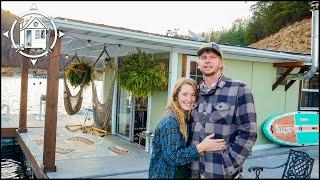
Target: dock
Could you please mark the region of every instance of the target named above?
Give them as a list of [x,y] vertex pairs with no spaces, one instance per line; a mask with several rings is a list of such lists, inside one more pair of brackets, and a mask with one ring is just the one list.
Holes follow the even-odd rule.
[[[27,159],[34,171],[37,178],[148,178],[148,172],[150,156],[144,149],[138,145],[127,141],[115,135],[110,135],[102,137],[84,133],[80,131],[72,132],[68,131],[65,127],[66,124],[80,124],[84,122],[85,116],[81,115],[76,115],[72,116],[66,115],[58,115],[57,132],[57,147],[74,149],[72,152],[64,154],[56,153],[56,172],[50,172],[44,173],[42,165],[42,156],[43,152],[42,147],[35,142],[43,137],[44,129],[43,130],[44,120],[37,120],[35,115],[28,115],[27,120],[28,131],[25,133],[19,133],[15,130],[18,125],[18,115],[10,115],[10,120],[2,120],[1,135],[9,137],[12,133],[11,130],[13,128],[20,145]],[[308,153],[315,161],[312,172],[311,178],[319,179],[319,158],[318,154],[319,150],[319,146],[294,147],[283,147],[279,146],[273,148],[254,150],[245,162],[243,176],[245,178],[255,178],[254,173],[250,173],[246,170],[251,166],[256,165],[274,166],[285,162],[290,149],[300,150]],[[129,154],[117,154],[107,149],[110,142],[128,150]],[[266,171],[261,174],[262,178],[280,178],[283,169],[279,169],[275,171]],[[84,137],[95,143],[91,146],[80,142],[73,144],[67,139],[71,137]]]
[[[147,177],[150,159],[150,155],[141,147],[115,135],[107,135],[102,137],[95,135],[84,133],[80,130],[72,132],[64,128],[68,124],[83,124],[86,116],[80,115],[73,116],[58,114],[57,121],[56,150],[56,164],[56,172],[45,172],[43,168],[43,145],[44,125],[45,121],[36,119],[36,115],[32,114],[27,116],[27,132],[23,133],[19,133],[17,129],[19,125],[19,115],[10,115],[10,119],[2,120],[1,137],[16,137],[26,158],[33,170],[37,178],[102,178],[129,177],[136,178]],[[124,153],[118,153],[112,150],[112,145],[127,151]],[[89,121],[86,125],[93,123]],[[78,138],[80,141],[73,141]],[[83,141],[82,139],[88,140]]]

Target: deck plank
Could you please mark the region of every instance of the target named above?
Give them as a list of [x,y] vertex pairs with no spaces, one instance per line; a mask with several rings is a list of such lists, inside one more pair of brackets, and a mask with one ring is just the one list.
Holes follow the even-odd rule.
[[[80,130],[75,132],[68,131],[64,126],[67,122],[62,122],[57,129],[57,147],[68,148],[76,148],[72,152],[65,154],[56,153],[56,162],[57,172],[49,172],[45,174],[50,178],[96,178],[125,176],[127,175],[144,176],[140,178],[147,178],[146,175],[149,167],[150,159],[149,155],[142,147],[114,135],[110,135],[102,137],[81,132]],[[43,154],[43,146],[36,144],[35,139],[39,139],[43,138],[44,128],[42,127],[28,127],[28,132],[19,134],[33,156],[39,164],[42,164]],[[129,154],[122,155],[113,152],[108,149],[109,143],[117,145],[129,151]],[[68,140],[68,138],[77,136],[89,139],[95,143],[91,146],[82,142],[72,141]]]

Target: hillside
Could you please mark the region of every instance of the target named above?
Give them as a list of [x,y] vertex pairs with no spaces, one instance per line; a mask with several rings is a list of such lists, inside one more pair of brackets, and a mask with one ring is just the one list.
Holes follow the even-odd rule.
[[[14,51],[16,50],[12,49],[12,45],[10,39],[4,36],[3,37],[3,33],[10,30],[12,25],[14,21],[16,16],[8,11],[1,10],[1,66],[12,66],[17,67],[15,66],[20,66],[21,62],[21,58],[19,54]],[[19,35],[19,34],[17,30],[16,29],[18,28],[15,28],[14,31],[14,39],[17,43]]]
[[255,47],[253,48],[272,50],[288,52],[297,53],[307,54],[311,54],[311,18],[309,19],[305,19],[299,22],[297,22],[289,26],[283,28],[278,32],[256,43],[251,44],[249,47]]

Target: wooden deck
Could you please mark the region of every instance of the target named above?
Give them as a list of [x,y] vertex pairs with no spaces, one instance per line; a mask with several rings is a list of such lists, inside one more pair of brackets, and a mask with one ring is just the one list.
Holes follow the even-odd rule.
[[[68,131],[65,127],[66,124],[82,124],[86,116],[80,115],[71,116],[67,115],[58,115],[56,143],[56,172],[51,172],[45,173],[42,166],[43,152],[43,145],[42,143],[44,131],[44,121],[35,119],[35,115],[28,115],[27,120],[27,133],[18,133],[16,130],[16,136],[27,159],[34,171],[37,178],[99,178],[108,177],[106,178],[121,177],[147,178],[149,164],[150,160],[149,155],[141,146],[141,148],[136,144],[131,143],[115,135],[110,135],[102,137],[85,133],[79,130],[75,132]],[[19,123],[19,115],[11,115],[9,120],[1,120],[2,127],[1,128],[2,132],[7,131],[11,131],[18,127]],[[128,151],[128,154],[119,154],[109,149],[110,146],[120,147]],[[71,137],[80,137],[89,140],[88,142],[93,142],[93,144],[80,141],[73,141]],[[60,149],[68,150],[71,151],[66,153]],[[89,121],[86,125],[93,123]]]

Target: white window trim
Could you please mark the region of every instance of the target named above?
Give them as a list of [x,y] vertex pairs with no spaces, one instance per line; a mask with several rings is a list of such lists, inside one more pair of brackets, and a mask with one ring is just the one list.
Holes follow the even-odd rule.
[[307,92],[319,92],[319,89],[303,89],[300,91]]
[[[301,83],[300,98],[301,99],[302,99],[302,93],[305,92],[315,93],[319,93],[319,89],[313,89],[305,88],[301,88],[303,87],[305,82],[302,80],[301,82],[302,84]],[[302,110],[306,111],[307,110],[311,110],[311,111],[315,110],[319,110],[319,107],[309,107],[301,106],[301,100],[300,101],[299,104],[299,109]],[[317,71],[316,74],[319,74]]]
[[310,110],[314,111],[319,110],[319,107],[300,107],[300,110],[305,111],[309,111]]
[[190,68],[191,60],[193,62],[197,62],[198,58],[199,57],[195,56],[188,55],[187,58],[186,74],[186,77],[189,78],[190,76]]

